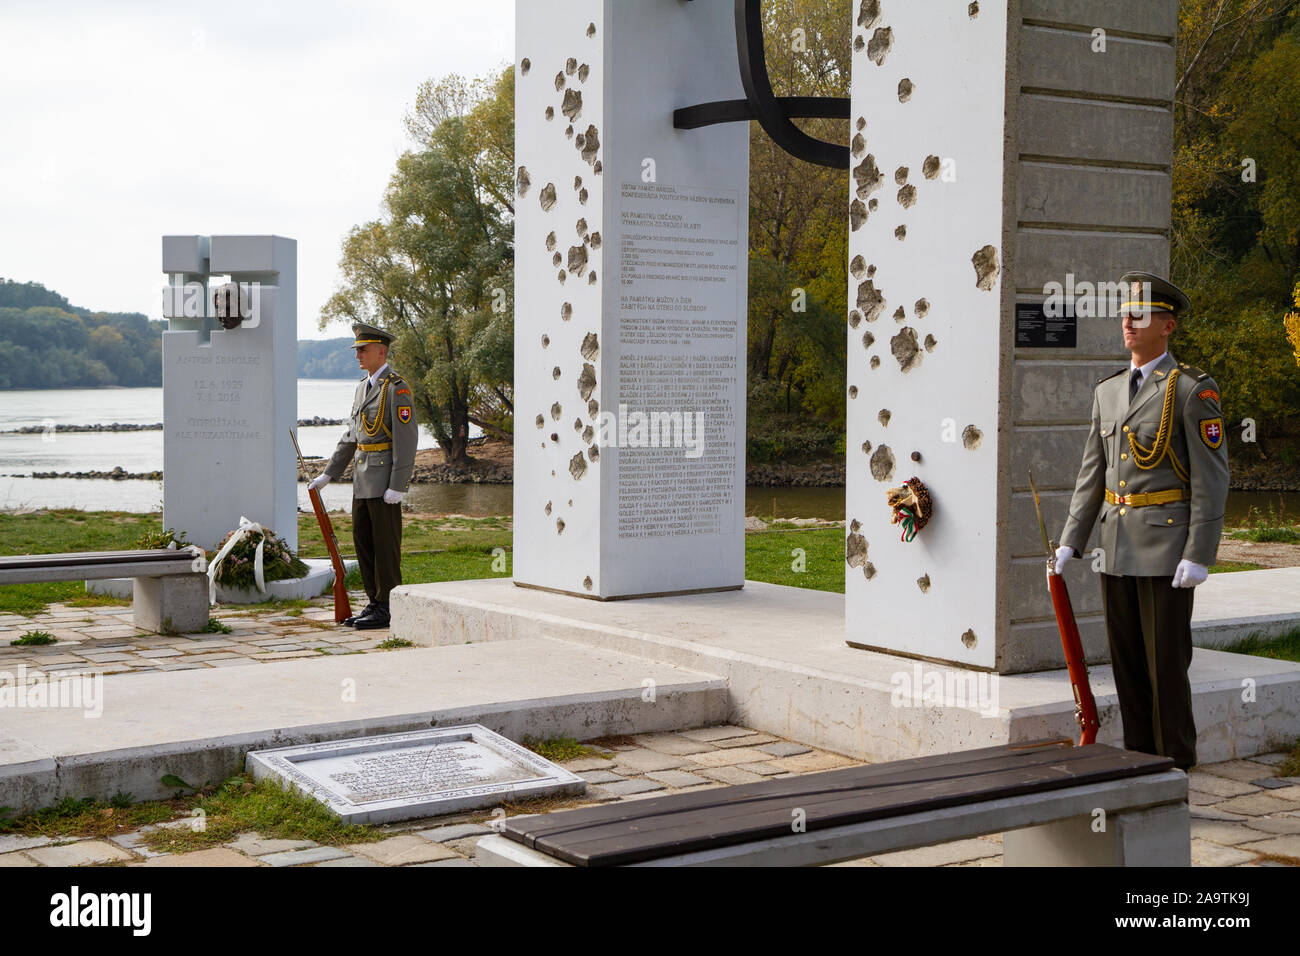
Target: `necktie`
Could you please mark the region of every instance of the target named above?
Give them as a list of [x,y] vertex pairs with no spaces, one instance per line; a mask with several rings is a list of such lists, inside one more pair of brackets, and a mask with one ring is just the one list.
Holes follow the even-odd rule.
[[1140,388],[1142,381],[1142,373],[1140,369],[1134,369],[1131,376],[1129,394],[1131,404]]

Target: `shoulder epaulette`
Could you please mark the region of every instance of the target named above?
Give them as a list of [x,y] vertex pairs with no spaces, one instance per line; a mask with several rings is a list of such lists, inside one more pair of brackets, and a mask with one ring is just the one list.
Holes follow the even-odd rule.
[[1109,375],[1105,376],[1098,380],[1097,384],[1101,384],[1101,383],[1124,373],[1126,369],[1120,369]]
[[1199,381],[1209,377],[1209,373],[1203,371],[1196,367],[1189,364],[1180,362],[1179,367],[1183,374],[1194,380]]

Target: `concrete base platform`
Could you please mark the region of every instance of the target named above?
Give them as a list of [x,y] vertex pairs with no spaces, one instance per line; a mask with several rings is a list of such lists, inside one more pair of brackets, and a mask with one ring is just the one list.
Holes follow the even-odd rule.
[[[333,586],[334,574],[331,562],[327,559],[303,559],[309,569],[308,574],[301,578],[280,580],[267,583],[267,594],[263,595],[252,590],[230,589],[217,585],[217,602],[223,604],[242,604],[259,603],[271,599],[284,600],[315,597],[328,592]],[[128,601],[132,599],[134,578],[109,578],[85,581],[86,592],[121,597]],[[345,572],[350,573],[359,566],[355,559],[344,559]]]
[[[1077,737],[1073,700],[1065,670],[1000,676],[850,648],[844,642],[843,595],[751,582],[741,591],[599,603],[515,586],[506,578],[402,586],[392,593],[392,635],[424,645],[510,642],[549,638],[631,654],[724,678],[730,695],[728,721],[864,760],[890,760],[1048,737]],[[1191,667],[1200,762],[1209,763],[1264,753],[1300,735],[1300,664],[1198,648]],[[1122,734],[1111,668],[1094,666],[1090,677],[1103,723],[1099,742],[1122,746]]]
[[1263,637],[1278,636],[1300,628],[1300,566],[1252,571],[1215,574],[1197,588],[1193,617],[1193,641],[1197,647],[1222,647],[1254,634]]
[[716,677],[618,652],[543,640],[524,640],[503,644],[448,647],[282,661],[246,667],[102,676],[98,707],[11,707],[0,724],[0,805],[26,811],[53,804],[63,797],[110,797],[120,790],[144,801],[172,795],[160,778],[171,773],[190,783],[218,782],[241,770],[247,751],[436,727],[478,723],[515,741],[563,735],[584,740],[612,734],[655,732],[721,723],[728,712],[726,685]]

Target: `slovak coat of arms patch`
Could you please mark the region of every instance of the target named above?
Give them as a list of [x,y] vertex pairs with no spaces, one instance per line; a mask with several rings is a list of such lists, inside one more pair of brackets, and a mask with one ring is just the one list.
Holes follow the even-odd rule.
[[398,408],[397,411],[399,419],[403,424],[409,423],[411,419],[411,408],[404,406]]
[[1218,449],[1224,441],[1223,423],[1221,418],[1202,419],[1199,423],[1199,432],[1204,443],[1211,449]]

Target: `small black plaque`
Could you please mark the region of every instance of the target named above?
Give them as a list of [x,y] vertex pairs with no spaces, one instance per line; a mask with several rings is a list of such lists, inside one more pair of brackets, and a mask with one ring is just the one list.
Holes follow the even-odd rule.
[[1077,322],[1072,303],[1064,303],[1063,315],[1047,316],[1043,303],[1017,303],[1015,308],[1016,322],[1016,348],[1075,348],[1077,344]]

